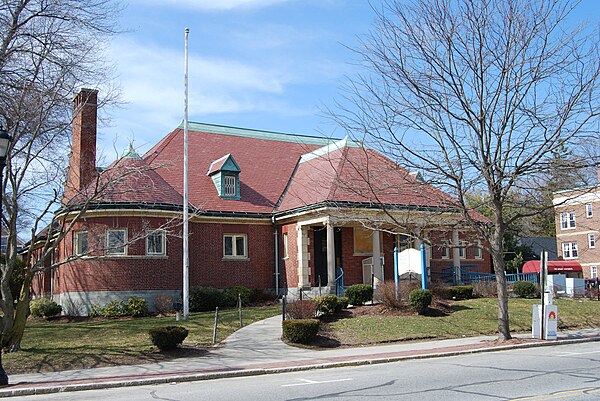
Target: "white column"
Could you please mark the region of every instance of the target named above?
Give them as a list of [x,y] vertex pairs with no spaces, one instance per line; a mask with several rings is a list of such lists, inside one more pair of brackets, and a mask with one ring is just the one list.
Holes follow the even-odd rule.
[[379,282],[383,280],[383,277],[381,269],[381,262],[380,239],[380,230],[374,230],[372,234],[373,261],[372,262],[373,270],[375,278],[374,283],[374,287],[378,286]]
[[308,238],[308,230],[306,226],[297,225],[297,229],[298,271],[297,269],[298,277],[298,286],[299,288],[310,286],[310,277],[309,260],[310,258]]
[[336,266],[335,265],[335,250],[334,229],[333,225],[328,218],[326,225],[327,252],[327,267],[328,283],[328,287],[335,289]]
[[453,264],[456,269],[455,272],[458,284],[462,283],[460,279],[461,277],[460,261],[459,238],[459,233],[457,229],[452,230],[452,240],[453,260]]
[[417,226],[416,226],[413,231],[414,241],[414,248],[418,250],[420,250],[420,245],[422,244],[421,233],[421,227]]

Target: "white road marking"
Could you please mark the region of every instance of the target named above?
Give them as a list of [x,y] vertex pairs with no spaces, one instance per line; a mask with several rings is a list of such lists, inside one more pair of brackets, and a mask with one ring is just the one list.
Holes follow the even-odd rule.
[[560,352],[556,353],[561,355],[559,356],[563,356],[580,355],[584,355],[596,353],[600,353],[600,349],[599,351],[595,351],[579,352]]
[[298,383],[282,385],[282,387],[302,386],[306,385],[321,384],[339,382],[347,381],[351,381],[354,379],[348,378],[344,378],[346,379],[341,379],[322,381],[317,381],[305,379],[299,379],[304,383]]

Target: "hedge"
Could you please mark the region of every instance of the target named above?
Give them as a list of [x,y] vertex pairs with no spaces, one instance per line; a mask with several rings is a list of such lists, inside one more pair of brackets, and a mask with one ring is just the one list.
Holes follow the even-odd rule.
[[308,344],[312,342],[315,339],[319,329],[320,320],[314,319],[298,319],[296,320],[285,320],[282,325],[283,331],[283,339],[289,342],[295,343]]
[[373,299],[373,289],[371,285],[365,284],[356,284],[349,287],[345,290],[345,295],[348,299],[349,303],[356,306],[362,305],[369,301]]
[[176,349],[183,341],[187,337],[189,332],[185,327],[179,326],[167,326],[163,327],[154,328],[149,330],[149,334],[151,338],[153,344],[158,347],[161,351],[165,350],[169,350]]

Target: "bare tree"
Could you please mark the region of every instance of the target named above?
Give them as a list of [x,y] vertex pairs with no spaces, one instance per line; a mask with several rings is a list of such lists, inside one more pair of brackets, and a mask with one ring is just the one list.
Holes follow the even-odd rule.
[[[375,28],[356,51],[365,67],[365,73],[349,79],[344,100],[333,114],[338,123],[355,138],[362,140],[410,170],[420,171],[426,181],[438,186],[455,197],[454,207],[481,238],[488,240],[497,281],[499,309],[498,316],[499,340],[510,339],[507,286],[504,274],[503,237],[508,223],[539,212],[526,200],[532,183],[543,180],[555,166],[552,156],[565,147],[574,147],[578,142],[598,135],[596,131],[599,110],[598,81],[600,62],[598,55],[598,34],[592,34],[584,27],[570,28],[567,20],[576,3],[570,1],[484,0],[388,0],[378,13]],[[483,192],[488,196],[493,218],[487,225],[473,220],[466,197],[469,192]],[[596,164],[599,160],[577,158],[563,168],[567,170]],[[516,207],[510,204],[514,198],[526,202]],[[504,209],[518,210],[508,217]],[[524,196],[515,197],[511,195],[515,190]]]
[[[69,146],[72,99],[78,88],[103,86],[104,103],[114,102],[117,93],[110,85],[112,74],[112,67],[104,61],[103,50],[108,38],[117,32],[115,21],[121,6],[109,0],[93,0],[82,2],[75,0],[5,0],[0,3],[0,122],[13,138],[9,148],[6,170],[2,184],[4,213],[1,217],[4,230],[8,235],[6,258],[2,268],[0,308],[2,312],[2,349],[18,350],[27,314],[30,278],[35,269],[27,269],[25,283],[18,294],[12,294],[9,282],[16,265],[17,253],[17,235],[25,227],[33,227],[29,244],[39,244],[38,229],[49,223],[52,228],[59,221],[60,235],[47,236],[37,265],[44,265],[61,239],[72,225],[72,220],[60,220],[53,213],[60,205]],[[95,197],[91,196],[72,217],[77,217]]]

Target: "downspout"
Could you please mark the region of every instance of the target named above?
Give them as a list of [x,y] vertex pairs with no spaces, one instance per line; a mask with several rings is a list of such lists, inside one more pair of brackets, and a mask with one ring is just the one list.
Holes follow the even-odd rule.
[[272,221],[274,232],[274,245],[275,270],[274,274],[275,278],[275,292],[278,299],[279,295],[279,248],[279,237],[276,222],[275,216],[272,216]]

